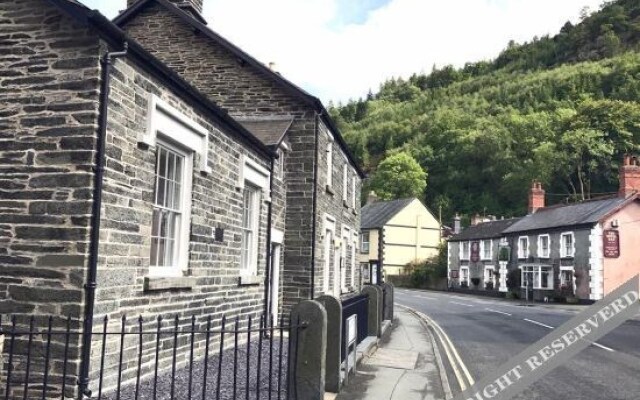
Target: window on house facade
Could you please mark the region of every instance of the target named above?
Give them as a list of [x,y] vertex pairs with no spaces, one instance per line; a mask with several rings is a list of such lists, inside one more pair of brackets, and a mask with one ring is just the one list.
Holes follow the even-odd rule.
[[365,253],[368,254],[370,250],[370,232],[366,231],[362,232],[360,237],[361,241],[360,245],[361,249],[361,253]]
[[488,239],[490,240],[483,240],[482,243],[482,259],[485,260],[491,260],[492,258],[492,240]]
[[560,284],[560,288],[575,291],[574,274],[574,267],[561,266],[559,276]]
[[180,275],[188,261],[188,243],[189,221],[191,186],[190,174],[192,155],[163,143],[157,143],[154,201],[152,220],[150,259],[150,273],[156,275]]
[[277,151],[278,157],[276,161],[275,168],[275,174],[276,178],[281,179],[283,179],[284,175],[284,161],[285,153],[283,149],[280,147]]
[[332,183],[333,173],[333,144],[331,140],[327,145],[326,153],[327,159],[326,163],[327,169],[327,174],[326,185],[331,188],[333,181]]
[[243,191],[243,205],[241,251],[241,270],[244,274],[251,275],[257,274],[257,260],[258,238],[258,231],[260,207],[260,200],[261,190],[257,187],[253,186],[249,184],[245,184]]
[[343,200],[344,204],[347,204],[348,196],[348,186],[349,188],[348,181],[348,167],[345,163],[343,166]]
[[352,186],[351,201],[351,205],[354,210],[356,207],[356,187],[357,189],[356,180],[356,176],[354,173],[354,176],[352,178]]
[[529,241],[528,237],[520,237],[518,241],[518,258],[521,259],[525,259],[529,257]]
[[553,289],[553,276],[552,267],[548,266],[541,266],[525,266],[521,267],[521,287],[523,288],[527,287],[528,282],[532,284],[528,287],[531,287],[534,289]]
[[461,242],[460,245],[460,259],[463,260],[469,260],[470,256],[470,242]]
[[485,284],[489,283],[494,284],[495,274],[494,267],[492,266],[485,266],[484,269],[484,282]]
[[461,267],[460,270],[460,284],[464,284],[468,286],[469,280],[469,268],[467,267]]
[[539,258],[549,258],[550,256],[550,236],[548,235],[541,235],[539,236],[538,237],[538,251],[537,253]]
[[568,233],[561,234],[561,238],[560,243],[561,248],[560,249],[561,257],[573,257],[575,253],[575,244],[573,231]]

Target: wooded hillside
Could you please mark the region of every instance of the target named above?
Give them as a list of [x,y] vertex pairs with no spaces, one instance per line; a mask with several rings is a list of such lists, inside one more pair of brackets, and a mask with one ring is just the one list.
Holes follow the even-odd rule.
[[391,79],[383,84],[377,94],[330,109],[350,146],[367,170],[372,172],[386,155],[403,150],[409,152],[429,174],[425,193],[427,204],[435,210],[441,208],[447,221],[455,212],[467,214],[480,213],[502,216],[518,215],[525,212],[528,187],[533,179],[540,179],[547,187],[549,203],[581,200],[618,190],[617,169],[623,153],[640,151],[640,34],[640,3],[636,0],[620,0],[606,3],[601,10],[584,17],[581,23],[573,26],[568,22],[557,36],[538,38],[526,44],[511,44],[494,61],[470,63],[458,70],[450,66],[434,70],[430,75],[414,75],[409,80]]

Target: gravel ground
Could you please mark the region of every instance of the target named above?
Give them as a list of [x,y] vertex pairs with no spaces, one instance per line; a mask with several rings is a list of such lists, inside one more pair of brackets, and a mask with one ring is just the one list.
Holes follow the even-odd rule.
[[[266,400],[286,399],[287,359],[288,341],[284,339],[282,353],[282,371],[280,375],[278,358],[280,353],[279,337],[274,337],[272,371],[269,375],[269,341],[263,342],[263,348],[260,372],[260,383],[257,382],[258,362],[258,344],[257,340],[251,343],[250,361],[247,366],[247,358],[246,344],[239,346],[236,379],[236,389],[234,398],[234,356],[233,349],[223,352],[222,373],[220,379],[220,392],[217,396],[218,365],[219,359],[218,354],[209,356],[206,391],[204,399],[202,393],[203,387],[204,367],[202,358],[193,363],[191,394],[189,398],[189,367],[177,370],[173,380],[170,370],[158,375],[155,399],[162,400],[168,399],[185,400],[233,400],[237,399]],[[136,399],[135,384],[121,389],[119,398],[115,392],[104,393],[102,398],[108,400],[131,400]],[[137,399],[154,399],[154,380],[152,376],[141,382]],[[247,367],[249,371],[249,392],[247,398]],[[174,396],[170,397],[172,380],[174,384]],[[271,382],[271,391],[268,390]],[[260,392],[258,397],[258,387]]]

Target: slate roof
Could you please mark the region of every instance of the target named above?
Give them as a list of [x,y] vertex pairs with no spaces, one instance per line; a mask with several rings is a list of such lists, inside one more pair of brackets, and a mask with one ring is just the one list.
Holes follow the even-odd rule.
[[405,199],[401,199],[389,201],[381,201],[365,205],[361,210],[361,229],[368,229],[381,228],[399,212],[411,203],[416,198],[409,198]]
[[200,20],[191,14],[184,11],[168,0],[139,0],[115,18],[113,22],[121,28],[152,2],[158,3],[188,24],[197,32],[214,41],[223,47],[239,59],[253,67],[283,87],[287,91],[312,107],[318,113],[319,117],[329,128],[346,156],[361,178],[365,178],[366,174],[362,169],[346,143],[340,131],[319,98],[314,96],[259,61],[211,29]]
[[504,231],[507,233],[511,233],[574,226],[595,224],[615,210],[621,207],[626,203],[635,200],[637,196],[627,197],[628,198],[617,197],[588,201],[576,204],[554,206],[540,209],[533,214],[528,215],[522,218],[518,223],[514,224]]
[[484,222],[474,226],[467,227],[460,233],[451,237],[449,240],[453,242],[480,239],[489,239],[502,237],[505,230],[506,229],[512,226],[521,220],[521,218],[511,218],[513,219],[498,220],[494,221]]
[[147,51],[138,43],[98,11],[90,9],[76,0],[47,0],[52,4],[82,24],[90,27],[105,41],[110,45],[112,51],[122,49],[124,42],[128,44],[127,56],[144,68],[150,74],[156,77],[173,90],[180,94],[193,104],[199,107],[223,126],[225,134],[232,134],[251,146],[266,157],[272,158],[275,153],[215,103],[191,85],[158,59]]
[[237,117],[236,120],[249,131],[266,145],[271,146],[280,144],[284,136],[293,122],[294,117],[290,116],[274,116],[272,117],[261,117],[245,118]]

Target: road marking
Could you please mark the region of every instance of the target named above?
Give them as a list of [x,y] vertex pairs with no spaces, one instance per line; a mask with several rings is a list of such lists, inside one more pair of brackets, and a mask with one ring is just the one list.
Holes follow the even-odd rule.
[[430,325],[434,332],[438,337],[446,353],[462,391],[465,391],[468,387],[462,375],[463,372],[466,377],[470,387],[476,384],[468,369],[462,360],[457,350],[443,329],[432,319],[423,313],[409,307],[401,305],[403,307],[407,309],[422,318],[429,325]]
[[491,309],[489,308],[485,308],[485,310],[496,313],[503,314],[503,315],[512,316],[512,314],[505,312],[500,311]]
[[616,351],[612,349],[608,347],[607,347],[595,342],[594,342],[590,344],[610,352],[614,352]]
[[550,329],[555,329],[554,327],[550,326],[534,320],[529,320],[531,319],[524,318],[524,321],[530,322],[530,323],[544,327]]
[[462,303],[457,302],[453,301],[450,301],[450,303],[459,305],[469,307],[474,307],[473,305]]
[[431,297],[425,296],[419,296],[419,297],[430,300],[437,300],[439,299]]

